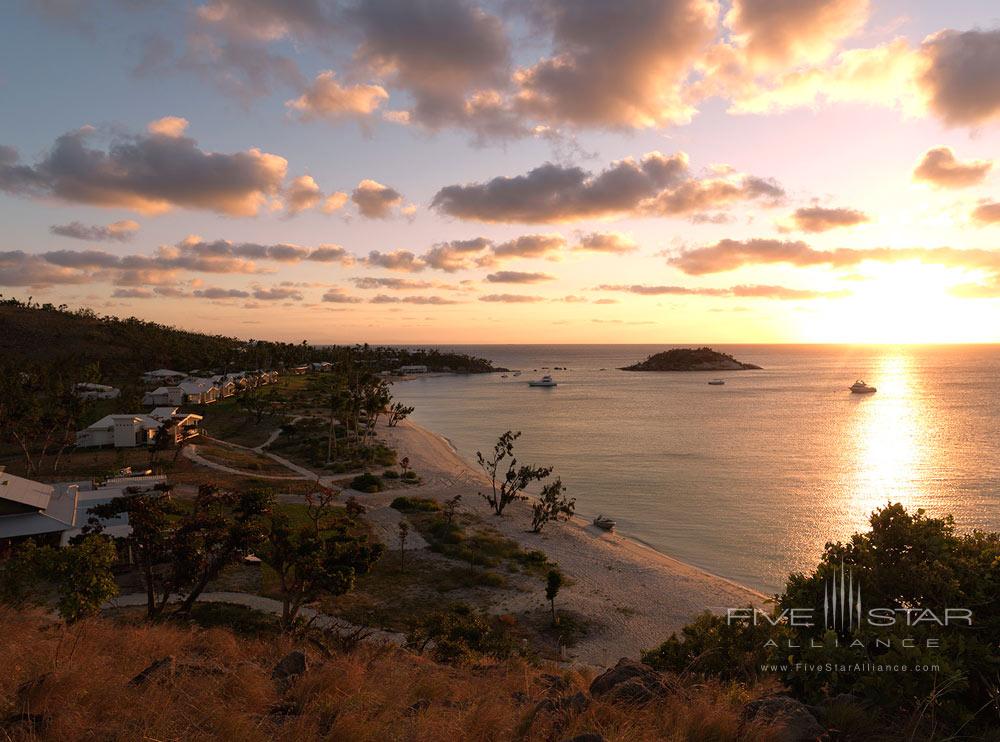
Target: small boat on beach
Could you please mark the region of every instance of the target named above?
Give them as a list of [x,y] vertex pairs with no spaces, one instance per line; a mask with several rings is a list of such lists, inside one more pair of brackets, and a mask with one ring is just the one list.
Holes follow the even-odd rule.
[[610,531],[614,530],[616,525],[616,521],[612,519],[604,517],[603,515],[599,515],[593,519],[593,524],[597,527],[603,530]]
[[521,375],[521,371],[519,370],[513,372],[512,376],[517,377],[518,377]]
[[874,387],[869,385],[862,380],[858,380],[850,387],[850,391],[855,394],[872,394],[878,390]]
[[557,382],[553,379],[551,375],[544,375],[541,379],[528,381],[529,386],[534,387],[553,387],[557,386]]
[[708,385],[718,386],[725,385],[725,380],[721,379],[714,379],[709,381],[708,380]]

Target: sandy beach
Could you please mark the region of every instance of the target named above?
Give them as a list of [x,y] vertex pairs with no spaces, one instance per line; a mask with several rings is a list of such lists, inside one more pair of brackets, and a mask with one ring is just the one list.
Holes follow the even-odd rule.
[[[658,552],[623,535],[601,531],[580,517],[568,522],[547,525],[542,534],[530,534],[530,507],[524,502],[511,504],[502,518],[495,517],[477,492],[489,485],[484,473],[463,460],[445,438],[406,420],[396,427],[380,429],[380,433],[421,476],[424,483],[412,494],[442,500],[462,494],[462,509],[482,515],[488,523],[527,549],[542,549],[571,581],[559,594],[559,608],[585,615],[594,622],[594,630],[567,652],[567,659],[581,664],[605,666],[624,656],[637,657],[641,651],[655,646],[704,610],[722,611],[729,606],[761,605],[767,597],[747,587],[715,575]],[[495,607],[499,612],[525,610],[544,603],[542,591],[514,594]],[[391,492],[367,500],[379,511],[386,511]]]

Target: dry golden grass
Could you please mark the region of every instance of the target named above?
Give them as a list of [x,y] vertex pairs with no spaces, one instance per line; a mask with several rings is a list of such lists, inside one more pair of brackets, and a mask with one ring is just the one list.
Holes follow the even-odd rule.
[[[295,645],[289,637],[265,641],[242,640],[226,630],[143,624],[133,625],[97,618],[67,628],[38,613],[19,613],[0,607],[0,739],[31,740],[314,740],[539,740],[559,740],[586,732],[598,732],[610,742],[656,740],[767,740],[766,729],[739,729],[739,710],[748,697],[739,688],[716,686],[690,687],[646,708],[624,708],[593,700],[583,712],[535,710],[544,698],[562,698],[587,688],[590,678],[586,673],[532,667],[522,662],[455,668],[399,651],[368,646],[349,654],[323,655],[311,645],[304,647],[311,659],[310,669],[284,694],[269,677],[274,664]],[[177,660],[174,672],[136,688],[128,682],[152,662],[170,654]],[[560,674],[569,685],[554,695],[544,672]],[[31,714],[35,723],[16,720]]]

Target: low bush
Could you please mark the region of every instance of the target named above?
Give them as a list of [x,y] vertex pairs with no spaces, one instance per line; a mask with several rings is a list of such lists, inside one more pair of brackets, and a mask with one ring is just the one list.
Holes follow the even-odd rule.
[[408,470],[402,475],[402,479],[410,482],[418,480],[419,478],[418,474],[412,470]]
[[399,479],[401,474],[392,469],[388,469],[381,474],[382,478],[387,479]]
[[435,512],[441,510],[441,504],[431,498],[408,497],[402,496],[394,499],[390,507],[403,512]]
[[366,493],[374,493],[382,491],[382,484],[380,478],[373,474],[367,472],[357,476],[351,481],[351,488],[358,491]]

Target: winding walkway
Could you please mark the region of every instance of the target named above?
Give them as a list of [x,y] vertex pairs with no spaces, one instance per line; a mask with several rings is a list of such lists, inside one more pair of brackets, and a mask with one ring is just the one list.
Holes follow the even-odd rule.
[[[271,615],[282,616],[282,603],[277,600],[249,593],[218,591],[201,593],[195,601],[199,603],[221,603],[238,605]],[[339,618],[304,606],[300,611],[301,617],[320,628],[344,632],[356,631],[363,628]],[[131,593],[119,596],[103,605],[101,609],[109,609],[145,606],[147,601],[147,593]],[[380,643],[401,646],[405,643],[405,634],[375,629],[371,629],[367,640]],[[180,602],[182,596],[175,596],[170,603]]]

